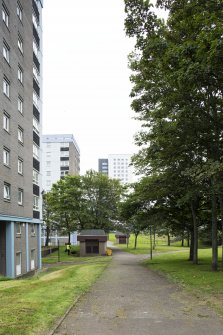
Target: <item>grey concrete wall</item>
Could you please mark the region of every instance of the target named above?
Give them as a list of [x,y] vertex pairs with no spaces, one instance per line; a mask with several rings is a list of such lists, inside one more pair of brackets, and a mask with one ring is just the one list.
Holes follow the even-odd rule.
[[105,242],[99,242],[99,255],[104,255],[106,252],[107,243]]
[[4,222],[0,222],[0,273],[1,275],[5,275],[6,273],[6,227]]
[[69,174],[72,175],[79,175],[80,173],[80,157],[79,153],[76,148],[74,144],[75,143],[69,143]]
[[[10,48],[10,65],[0,56],[0,87],[2,87],[3,77],[6,76],[10,82],[10,96],[8,99],[2,92],[2,88],[0,91],[0,99],[1,103],[0,114],[0,118],[2,123],[3,113],[4,109],[10,115],[10,132],[8,133],[0,126],[0,162],[1,170],[0,193],[0,213],[17,216],[32,217],[33,206],[32,195],[32,181],[33,139],[32,141],[33,133],[32,127],[33,109],[32,95],[33,89],[33,76],[32,72],[33,60],[33,50],[32,43],[33,39],[32,22],[32,0],[20,0],[23,10],[23,22],[22,24],[16,14],[17,1],[13,0],[4,1],[10,14],[10,23],[8,29],[2,20],[0,20],[0,51],[3,47],[3,39],[7,43]],[[2,196],[3,192],[3,185],[4,181],[11,185],[11,198],[10,202],[4,201]],[[4,146],[10,150],[10,167],[3,166],[2,150]],[[18,111],[17,105],[18,101],[18,94],[24,99],[24,112],[22,116]],[[24,189],[24,202],[23,206],[18,206],[18,188]],[[23,175],[18,175],[18,156],[22,158],[24,162],[24,171]],[[24,143],[22,146],[18,141],[18,126],[22,127],[24,131]],[[23,39],[23,44],[24,52],[22,55],[18,48],[18,31]],[[18,80],[18,63],[23,68],[23,85]]]
[[38,239],[37,241],[38,232],[37,234],[38,225],[35,224],[34,226],[35,228],[35,234],[31,233],[31,224],[29,224],[28,232],[29,244],[29,267],[31,270],[31,252],[34,248],[35,252],[35,268],[36,270],[38,266],[37,259],[38,261],[37,255],[38,257]]
[[16,224],[15,222],[14,240],[15,241],[14,246],[14,250],[15,268],[15,276],[16,274],[16,255],[17,253],[21,253],[21,258],[22,262],[21,267],[21,275],[26,273],[27,272],[26,269],[26,225],[25,223],[21,223],[21,234],[17,234],[16,229]]
[[[99,255],[104,255],[106,252],[107,243],[105,242],[99,242]],[[84,242],[80,242],[80,256],[83,257],[87,255],[88,256],[92,254],[86,254],[86,243]],[[92,255],[94,255],[93,253]]]
[[86,247],[85,242],[80,242],[80,257],[82,257],[86,256]]

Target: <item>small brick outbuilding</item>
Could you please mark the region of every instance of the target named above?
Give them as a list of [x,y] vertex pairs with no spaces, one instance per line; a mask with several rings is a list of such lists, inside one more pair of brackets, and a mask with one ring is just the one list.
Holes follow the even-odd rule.
[[80,255],[81,257],[88,256],[104,255],[106,254],[107,240],[107,236],[104,231],[104,230],[97,229],[93,229],[91,230],[82,230],[78,236],[77,237],[77,241],[81,242],[80,243]]
[[119,244],[128,244],[129,242],[129,235],[128,233],[116,232],[115,236],[116,238],[116,243]]

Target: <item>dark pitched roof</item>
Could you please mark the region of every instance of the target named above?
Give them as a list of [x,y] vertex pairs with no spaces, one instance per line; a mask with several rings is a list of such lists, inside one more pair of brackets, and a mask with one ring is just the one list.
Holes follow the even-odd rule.
[[106,235],[104,230],[98,229],[91,229],[87,230],[82,230],[79,235],[84,236],[104,236]]
[[125,233],[117,231],[115,234],[115,236],[128,236],[129,238],[129,233]]

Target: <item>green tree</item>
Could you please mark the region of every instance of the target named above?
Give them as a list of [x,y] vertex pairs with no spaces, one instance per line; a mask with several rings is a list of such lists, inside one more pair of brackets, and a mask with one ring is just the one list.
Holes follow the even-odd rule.
[[80,176],[66,176],[65,178],[60,180],[54,184],[49,195],[49,199],[50,205],[52,209],[55,214],[56,221],[58,222],[58,230],[69,235],[69,244],[70,242],[70,236],[71,232],[78,230],[80,224],[82,219],[81,202],[81,193],[82,195],[81,187],[81,183]]
[[43,218],[44,228],[46,231],[46,235],[45,246],[47,246],[49,245],[51,232],[54,228],[55,224],[55,215],[52,208],[50,204],[50,193],[43,193],[42,197],[43,201],[43,207],[42,205],[43,214]]
[[[197,212],[199,205],[198,200],[200,196],[196,184],[194,189],[194,176],[192,172],[196,168],[198,175],[206,164],[211,167],[212,175],[206,174],[205,185],[200,183],[201,189],[206,191],[211,202],[212,218],[212,269],[217,270],[217,190],[219,172],[214,173],[216,163],[220,163],[222,173],[221,159],[223,146],[222,127],[223,123],[222,104],[222,88],[223,72],[221,64],[221,57],[223,45],[222,34],[223,4],[216,0],[207,1],[199,0],[191,1],[187,0],[175,1],[157,1],[157,7],[166,7],[170,13],[167,22],[158,19],[154,13],[149,1],[137,0],[125,0],[127,17],[125,22],[127,35],[136,37],[136,52],[130,56],[130,66],[134,73],[131,78],[134,85],[131,95],[134,99],[132,105],[140,120],[144,122],[142,132],[136,137],[136,141],[139,146],[143,147],[135,159],[135,164],[146,173],[159,173],[167,170],[172,171],[178,170],[183,180],[188,180],[187,191],[184,197],[190,203],[194,225],[195,245],[197,240]],[[187,170],[187,179],[183,174]]]
[[121,197],[123,193],[124,189],[119,180],[110,178],[103,174],[90,170],[82,177],[82,189],[83,193],[82,195],[85,202],[86,216],[87,219],[84,224],[84,228],[92,228],[103,229],[107,232],[112,229],[113,223],[118,217],[118,209]]
[[54,184],[49,195],[49,202],[59,224],[59,229],[69,235],[73,231],[85,229],[103,229],[107,232],[112,228],[113,222],[117,219],[119,202],[123,191],[123,187],[118,180],[108,178],[108,176],[93,171],[89,171],[83,176],[68,176]]

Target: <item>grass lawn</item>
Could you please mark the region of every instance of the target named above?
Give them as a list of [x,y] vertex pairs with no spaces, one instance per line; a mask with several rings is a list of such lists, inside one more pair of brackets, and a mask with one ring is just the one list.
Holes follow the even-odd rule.
[[[72,251],[75,251],[75,254],[72,254],[68,255],[66,251],[65,253],[65,246],[60,246],[59,255],[59,262],[64,263],[62,262],[69,263],[85,263],[89,262],[91,263],[94,259],[94,263],[97,262],[104,262],[104,257],[99,256],[95,256],[94,255],[93,260],[91,256],[89,257],[80,257],[78,256],[80,247],[78,246],[72,246]],[[42,258],[42,261],[44,267],[47,264],[54,264],[58,265],[61,263],[58,263],[58,251],[56,251]]]
[[53,266],[49,268],[47,272],[42,272],[34,277],[26,279],[3,281],[0,282],[0,299],[1,303],[0,324],[0,335],[24,335],[43,334],[49,328],[50,328],[58,317],[62,316],[69,306],[81,295],[87,291],[106,267],[110,261],[112,257],[97,257],[99,261],[95,262],[95,258],[92,257],[87,263],[67,266]]
[[[165,276],[172,281],[178,284],[182,287],[190,291],[200,299],[207,302],[210,306],[214,307],[223,317],[223,271],[213,272],[211,270],[211,249],[199,249],[199,265],[194,265],[188,261],[188,253],[175,253],[158,255],[154,257],[152,261],[148,260],[143,263],[151,269],[157,271]],[[219,264],[219,270],[221,267],[220,262]]]
[[[137,247],[135,250],[134,245],[134,236],[132,233],[130,236],[128,248],[126,244],[116,244],[115,234],[109,234],[109,240],[114,243],[114,245],[123,250],[129,252],[133,254],[150,254],[150,240],[148,235],[144,235],[140,234],[138,237],[137,242]],[[159,252],[180,251],[188,251],[188,247],[181,247],[181,241],[175,243],[170,246],[167,245],[167,239],[164,237],[157,237],[156,239],[156,243],[155,250],[152,251],[155,253]]]
[[[157,241],[155,250],[153,250],[153,258],[150,262],[149,258],[143,263],[152,270],[156,271],[165,276],[171,281],[176,283],[185,289],[193,293],[196,297],[214,308],[219,314],[223,316],[223,272],[220,270],[217,272],[211,272],[211,249],[207,248],[199,249],[198,255],[199,257],[199,265],[194,265],[188,260],[189,254],[189,248],[185,247],[181,247],[181,241],[177,242],[167,247],[167,240],[158,238]],[[114,234],[109,234],[109,240],[111,241],[119,248],[125,251],[135,254],[146,254],[150,255],[150,248],[149,237],[145,235],[139,235],[138,240],[137,249],[134,249],[134,236],[131,235],[128,248],[124,245],[115,244],[115,238]],[[219,247],[219,255],[221,255],[221,247]],[[219,260],[219,268],[221,270],[220,258]]]
[[[78,255],[79,250],[79,246],[72,246],[72,251],[76,252],[73,254],[68,255],[66,251],[65,253],[66,247],[67,246],[60,246],[59,249],[59,261],[62,262],[71,262],[80,261],[80,257]],[[42,263],[54,263],[58,262],[58,251],[56,251],[42,258]]]

